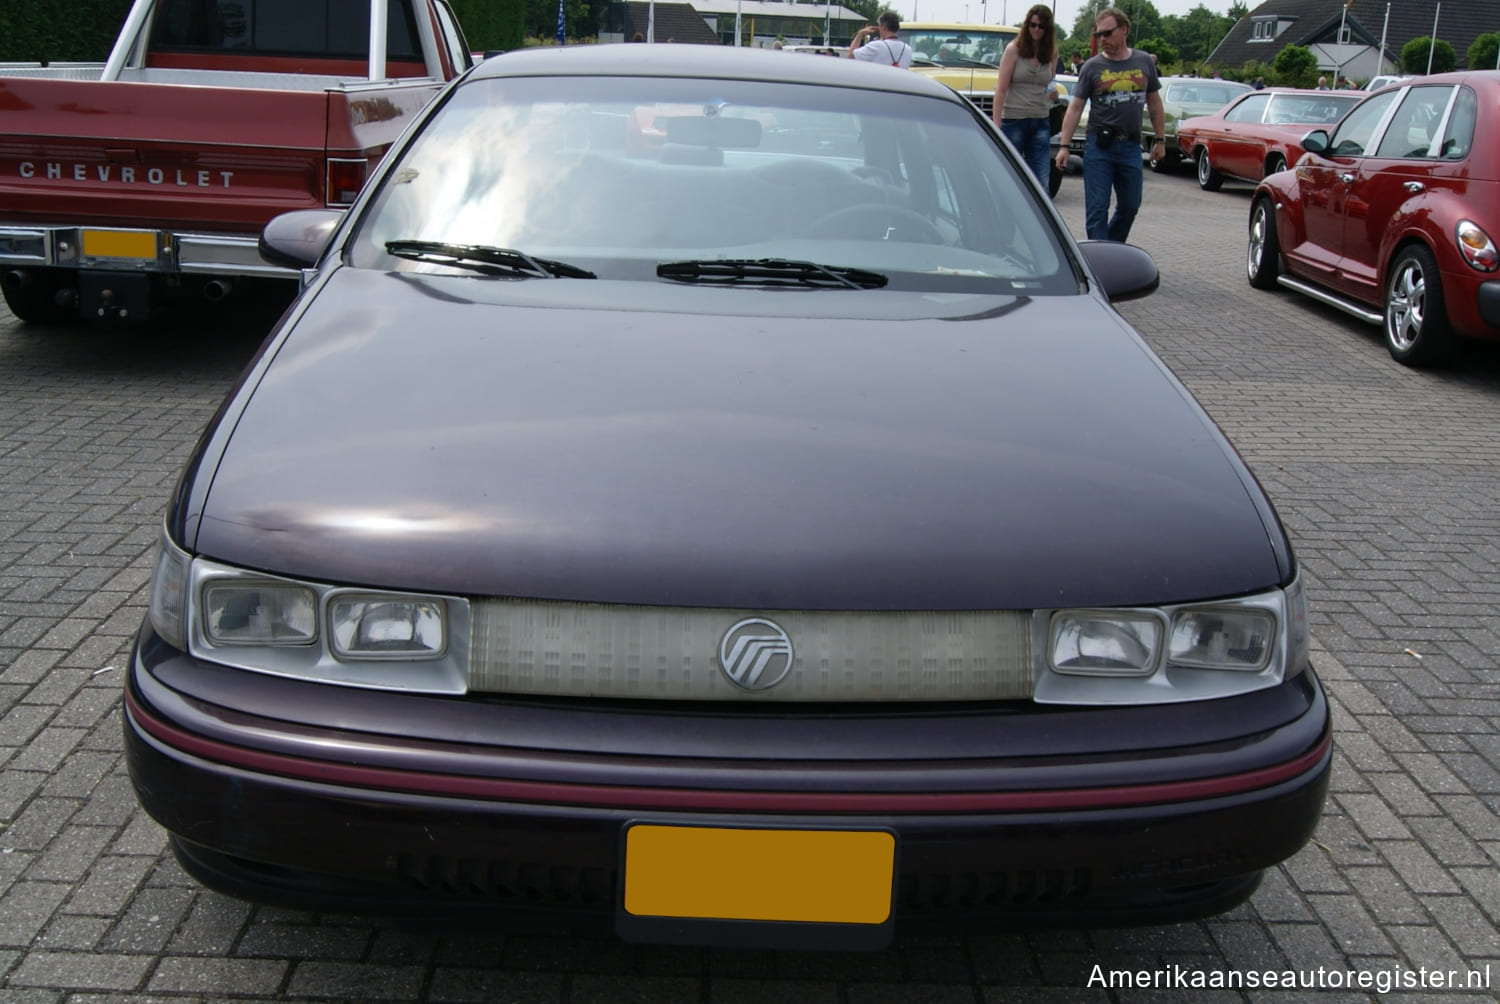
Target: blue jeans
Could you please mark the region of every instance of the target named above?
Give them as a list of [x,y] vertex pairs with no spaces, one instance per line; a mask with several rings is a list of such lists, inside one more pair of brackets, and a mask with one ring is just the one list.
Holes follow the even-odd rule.
[[1050,168],[1050,133],[1049,118],[1036,118],[1003,119],[1001,125],[1002,132],[1020,154],[1022,158],[1045,189],[1048,183]]
[[[1107,149],[1098,145],[1096,137],[1091,133],[1086,138],[1083,169],[1086,232],[1089,239],[1104,239],[1122,242],[1126,241],[1142,200],[1143,176],[1142,152],[1139,142],[1117,137]],[[1109,207],[1112,192],[1116,201],[1114,216],[1109,218]]]

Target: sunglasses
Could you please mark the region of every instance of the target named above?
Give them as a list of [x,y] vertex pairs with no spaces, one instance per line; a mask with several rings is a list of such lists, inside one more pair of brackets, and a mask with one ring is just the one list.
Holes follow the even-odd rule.
[[1037,21],[1031,21],[1027,23],[1027,28],[1039,28],[1044,29],[1048,26],[1046,23]]
[[1120,26],[1116,24],[1116,26],[1106,30],[1098,30],[1092,33],[1095,39],[1102,39],[1118,31]]

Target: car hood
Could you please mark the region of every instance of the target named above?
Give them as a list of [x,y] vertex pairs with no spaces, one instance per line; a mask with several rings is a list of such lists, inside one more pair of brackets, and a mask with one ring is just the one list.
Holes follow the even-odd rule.
[[993,94],[998,80],[998,70],[990,67],[915,67],[910,71],[935,79],[962,94]]
[[340,268],[295,312],[222,410],[183,482],[173,518],[190,550],[232,564],[315,580],[449,593],[628,603],[777,609],[1004,609],[1181,601],[1250,592],[1288,580],[1291,562],[1279,524],[1251,477],[1205,414],[1109,306],[1091,296],[1011,297],[821,290],[713,289],[662,284],[564,280],[512,282]]

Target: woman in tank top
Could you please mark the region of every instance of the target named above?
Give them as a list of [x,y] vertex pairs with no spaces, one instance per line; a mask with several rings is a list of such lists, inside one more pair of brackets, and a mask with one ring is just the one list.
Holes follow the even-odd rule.
[[1007,45],[1001,57],[992,113],[993,119],[1039,180],[1046,186],[1050,169],[1050,139],[1049,114],[1052,101],[1051,83],[1056,59],[1055,26],[1050,7],[1038,3],[1028,11],[1019,36]]

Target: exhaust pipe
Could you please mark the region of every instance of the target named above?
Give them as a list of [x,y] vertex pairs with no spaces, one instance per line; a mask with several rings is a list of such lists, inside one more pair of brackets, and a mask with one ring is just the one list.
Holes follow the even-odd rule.
[[203,294],[206,300],[213,302],[219,302],[228,296],[232,291],[233,285],[230,279],[213,279],[206,282],[203,288]]

